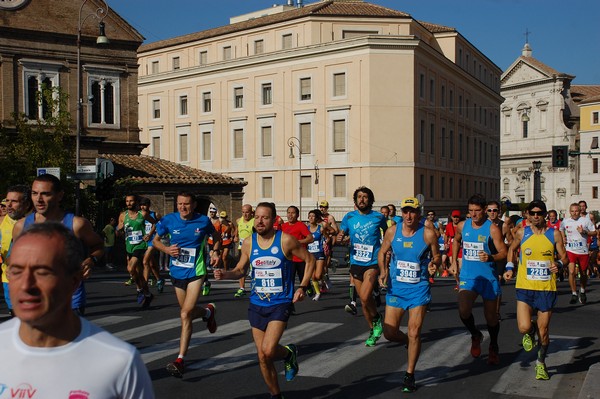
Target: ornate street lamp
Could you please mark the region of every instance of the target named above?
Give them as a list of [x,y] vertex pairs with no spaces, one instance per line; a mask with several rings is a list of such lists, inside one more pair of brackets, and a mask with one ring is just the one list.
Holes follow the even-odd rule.
[[533,164],[534,178],[534,188],[533,199],[536,200],[541,200],[541,171],[540,171],[542,163],[541,161],[533,161],[532,164]]
[[295,158],[294,151],[294,147],[298,148],[299,158],[299,200],[299,220],[302,220],[302,161],[302,142],[300,138],[296,137],[290,137],[287,142],[288,146],[289,146],[290,150],[289,158]]

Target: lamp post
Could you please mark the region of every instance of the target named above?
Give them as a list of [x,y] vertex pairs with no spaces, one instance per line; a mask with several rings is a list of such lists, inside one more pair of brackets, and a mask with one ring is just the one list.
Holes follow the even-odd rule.
[[[77,101],[76,142],[76,174],[80,163],[80,143],[82,131],[83,115],[83,95],[82,76],[81,53],[82,26],[89,17],[93,17],[99,20],[99,34],[96,40],[96,44],[108,44],[109,41],[105,34],[105,25],[103,21],[107,14],[109,9],[106,0],[103,0],[104,5],[99,7],[93,12],[82,18],[83,9],[85,5],[89,0],[83,0],[79,10],[77,37]],[[76,198],[75,211],[76,215],[80,215],[80,181],[76,179]]]
[[299,220],[301,220],[302,214],[302,142],[300,138],[296,137],[290,137],[287,142],[288,146],[289,146],[290,150],[289,158],[295,158],[294,151],[294,147],[298,148],[299,158],[299,186],[298,184],[299,190]]
[[534,190],[533,194],[534,200],[541,200],[541,172],[540,170],[542,162],[540,161],[533,161],[532,164],[533,164],[534,178]]

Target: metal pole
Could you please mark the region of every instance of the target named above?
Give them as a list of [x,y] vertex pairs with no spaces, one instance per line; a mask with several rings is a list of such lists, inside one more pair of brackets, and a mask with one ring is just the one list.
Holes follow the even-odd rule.
[[534,173],[534,200],[541,200],[541,173],[539,170],[535,170]]
[[301,220],[302,216],[302,150],[301,137],[299,140],[299,220]]

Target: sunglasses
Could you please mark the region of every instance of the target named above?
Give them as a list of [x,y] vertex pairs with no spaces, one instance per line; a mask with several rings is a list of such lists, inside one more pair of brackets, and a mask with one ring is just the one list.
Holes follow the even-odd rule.
[[432,213],[428,213],[427,216],[434,216],[436,215]]
[[528,214],[532,216],[545,216],[546,214],[546,212],[542,211],[528,211]]
[[497,212],[500,210],[496,208],[492,208],[494,209],[487,209],[487,211],[488,213]]

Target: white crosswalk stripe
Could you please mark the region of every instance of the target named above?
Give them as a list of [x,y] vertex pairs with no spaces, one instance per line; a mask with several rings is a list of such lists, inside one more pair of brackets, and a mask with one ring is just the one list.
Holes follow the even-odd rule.
[[[193,369],[204,369],[216,371],[221,371],[245,366],[249,364],[257,362],[256,351],[254,343],[250,343],[218,355],[204,361],[193,364],[188,368]],[[342,325],[341,323],[326,323],[308,322],[286,330],[281,340],[282,343],[300,343],[304,339],[308,339],[326,332]]]
[[116,316],[112,315],[92,320],[91,321],[95,324],[103,328],[125,322],[141,318],[141,316]]

